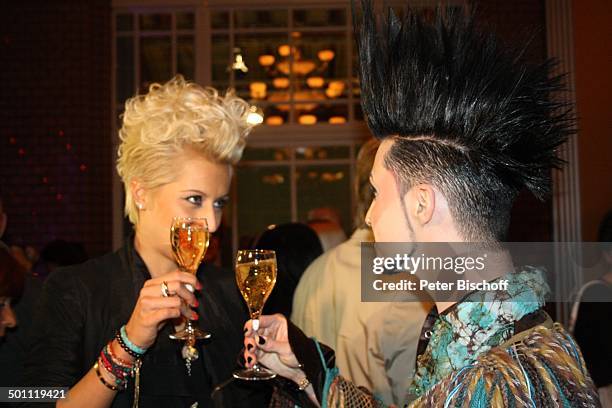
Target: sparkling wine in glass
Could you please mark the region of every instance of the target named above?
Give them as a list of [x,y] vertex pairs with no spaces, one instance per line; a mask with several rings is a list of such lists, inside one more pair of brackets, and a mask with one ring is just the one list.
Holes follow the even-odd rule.
[[[255,250],[239,250],[237,254],[235,273],[237,285],[243,297],[247,304],[252,322],[253,330],[257,331],[259,327],[259,318],[265,303],[269,296],[276,282],[277,270],[276,256],[274,251],[254,249]],[[250,369],[245,369],[233,372],[233,377],[244,380],[266,380],[274,378],[276,374],[256,364]]]
[[[206,218],[174,217],[172,223],[170,237],[172,250],[176,261],[180,270],[191,273],[195,275],[198,268],[205,254],[209,244],[209,232]],[[194,326],[191,320],[187,319],[186,326],[184,329],[170,335],[170,339],[184,340],[185,344],[182,350],[183,357],[187,362],[187,369],[190,374],[190,364],[192,360],[196,360],[199,356],[195,344],[196,340],[210,338],[210,334]],[[194,288],[189,288],[192,292]]]

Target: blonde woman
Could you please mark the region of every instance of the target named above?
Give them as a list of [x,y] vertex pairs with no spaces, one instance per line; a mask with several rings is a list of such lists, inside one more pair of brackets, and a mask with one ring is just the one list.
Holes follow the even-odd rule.
[[[229,379],[241,347],[241,321],[246,315],[232,277],[203,264],[196,276],[179,271],[172,255],[169,238],[169,227],[174,216],[206,217],[211,233],[218,229],[223,208],[228,200],[233,165],[240,159],[250,127],[246,119],[250,108],[247,103],[230,92],[222,97],[216,90],[189,83],[179,76],[162,85],[153,84],[146,95],[137,96],[127,101],[120,135],[117,169],[126,190],[125,212],[134,227],[134,235],[126,240],[126,245],[116,252],[55,273],[46,282],[33,333],[34,338],[26,367],[25,385],[70,387],[67,398],[59,401],[58,407],[131,407],[135,399],[140,407],[213,406],[238,406],[246,398],[255,401],[250,389],[234,383],[213,394],[215,387]],[[213,334],[212,339],[198,346],[201,357],[193,362],[190,377],[181,356],[181,344],[168,338],[178,327],[182,317],[194,320]],[[141,361],[138,385],[134,373],[136,360]]]

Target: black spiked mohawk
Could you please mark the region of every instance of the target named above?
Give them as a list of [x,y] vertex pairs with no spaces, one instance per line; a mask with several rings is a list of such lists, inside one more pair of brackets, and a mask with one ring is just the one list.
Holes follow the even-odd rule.
[[386,165],[394,171],[404,192],[415,182],[431,182],[442,190],[466,239],[503,239],[507,230],[511,206],[519,190],[525,187],[542,200],[550,189],[551,168],[562,165],[554,151],[572,132],[574,121],[566,106],[550,99],[551,93],[561,90],[561,76],[551,77],[550,72],[554,64],[550,60],[538,65],[525,64],[522,57],[523,51],[504,48],[493,35],[477,30],[472,16],[459,11],[443,16],[439,8],[433,23],[409,9],[401,21],[390,8],[387,15],[378,25],[370,1],[363,0],[361,21],[354,15],[359,52],[362,107],[369,127],[377,139],[393,137],[396,141],[386,157]]

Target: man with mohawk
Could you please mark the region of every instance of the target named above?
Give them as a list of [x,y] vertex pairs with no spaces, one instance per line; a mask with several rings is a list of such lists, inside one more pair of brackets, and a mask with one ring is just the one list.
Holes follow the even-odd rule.
[[[479,242],[493,248],[505,239],[513,203],[520,190],[525,188],[541,199],[549,190],[551,169],[561,164],[554,151],[572,133],[573,119],[550,95],[562,89],[560,77],[550,77],[551,61],[533,66],[522,61],[522,53],[502,47],[493,35],[479,32],[472,18],[461,13],[437,17],[432,24],[410,10],[401,22],[391,10],[379,29],[370,2],[363,1],[361,24],[356,24],[359,49],[362,104],[371,132],[381,141],[370,177],[376,195],[366,216],[378,242]],[[425,323],[412,391],[416,398],[411,407],[600,407],[599,401],[577,345],[559,324],[554,324],[543,310],[547,285],[540,270],[532,268],[514,270],[510,262],[486,273],[487,281],[507,279],[510,286],[491,297],[477,291],[458,302],[438,302]],[[261,317],[259,331],[253,332],[250,320],[246,325],[245,354],[249,367],[257,360],[290,381],[276,391],[275,406],[316,405],[335,407],[383,407],[376,396],[344,379],[333,365],[333,351],[306,336],[280,315]]]

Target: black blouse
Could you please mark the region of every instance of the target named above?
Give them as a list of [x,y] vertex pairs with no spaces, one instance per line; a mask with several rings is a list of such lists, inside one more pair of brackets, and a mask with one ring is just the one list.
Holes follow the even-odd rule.
[[[25,365],[23,386],[73,386],[85,375],[95,362],[102,348],[129,319],[141,288],[150,276],[145,264],[134,249],[131,238],[128,244],[116,252],[89,261],[83,264],[54,272],[45,283],[35,315],[29,351]],[[248,319],[248,314],[237,288],[232,274],[204,264],[199,269],[197,275],[203,286],[199,299],[197,325],[213,334],[212,338],[198,343],[200,358],[192,363],[192,376],[187,376],[184,360],[180,356],[181,342],[170,340],[168,336],[174,329],[168,324],[161,330],[154,344],[142,359],[139,407],[190,407],[197,401],[199,407],[267,406],[268,391],[265,386],[256,386],[230,380],[242,347],[244,322]],[[132,380],[128,389],[117,394],[111,407],[131,407],[134,393]],[[228,384],[212,394],[214,389],[229,380]],[[32,407],[45,406],[35,402]]]

